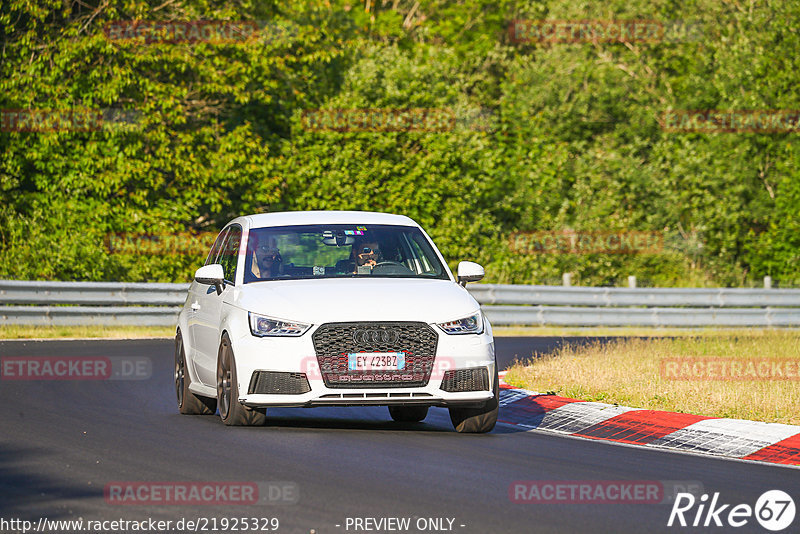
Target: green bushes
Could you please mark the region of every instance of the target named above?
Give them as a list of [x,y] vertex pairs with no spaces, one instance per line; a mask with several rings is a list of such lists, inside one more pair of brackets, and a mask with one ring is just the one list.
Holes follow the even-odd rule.
[[[798,36],[791,26],[800,9],[790,2],[763,2],[748,8],[697,1],[679,11],[671,2],[616,2],[585,10],[563,0],[542,4],[480,1],[415,3],[411,2],[357,2],[248,4],[157,3],[68,4],[40,0],[0,5],[0,110],[135,109],[136,125],[105,124],[97,131],[0,131],[0,278],[148,281],[186,281],[203,256],[109,253],[105,237],[112,233],[147,234],[214,232],[237,214],[265,211],[319,209],[381,210],[408,214],[426,227],[452,264],[463,258],[485,263],[488,282],[553,283],[567,270],[585,285],[618,284],[630,273],[650,285],[754,285],[766,274],[784,286],[798,285],[800,177],[797,133],[678,133],[666,131],[659,122],[666,110],[800,110],[796,89]],[[593,19],[691,20],[703,27],[700,39],[650,43],[512,43],[506,30],[511,19]],[[520,254],[508,246],[513,232],[570,230],[663,233],[664,250],[656,254]],[[108,39],[103,30],[108,21],[131,20],[258,20],[262,29],[254,39],[218,43],[141,43]],[[445,131],[312,131],[301,120],[304,109],[407,109],[447,110],[455,119]]]

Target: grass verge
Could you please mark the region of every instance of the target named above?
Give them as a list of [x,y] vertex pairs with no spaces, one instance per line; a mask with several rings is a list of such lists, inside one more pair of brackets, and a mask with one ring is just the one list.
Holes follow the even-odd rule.
[[85,338],[129,339],[131,338],[174,337],[175,333],[175,327],[150,327],[128,326],[41,326],[19,325],[1,325],[0,330],[0,339],[7,340],[16,339]]
[[[527,336],[569,337],[576,336],[633,336],[637,337],[690,336],[713,336],[737,334],[742,332],[743,328],[723,328],[703,327],[689,328],[667,327],[572,327],[566,326],[562,327],[548,326],[493,326],[493,336],[498,337]],[[771,329],[747,328],[747,332],[758,334],[777,330]],[[791,329],[787,328],[782,330],[800,332],[800,329]]]
[[[551,392],[566,397],[647,409],[689,413],[709,416],[745,419],[800,425],[800,380],[787,378],[788,372],[800,366],[800,333],[793,330],[758,330],[686,337],[616,340],[606,344],[594,344],[584,347],[567,346],[555,353],[513,365],[506,376],[506,382],[514,386],[541,392]],[[739,364],[746,370],[749,361],[767,361],[787,371],[782,378],[774,375],[752,379],[754,375],[745,373],[733,380],[727,372],[724,379],[718,373],[713,380],[710,373],[702,373],[700,378],[690,375],[672,375],[667,371],[666,362],[676,361],[691,366],[711,359],[722,359]]]

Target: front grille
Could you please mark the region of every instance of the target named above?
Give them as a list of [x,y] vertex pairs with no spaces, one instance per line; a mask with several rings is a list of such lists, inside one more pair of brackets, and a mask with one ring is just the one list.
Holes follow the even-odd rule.
[[[438,339],[436,332],[425,323],[413,322],[358,322],[354,323],[329,323],[321,325],[312,337],[318,362],[325,385],[330,388],[388,387],[415,387],[427,385],[432,372]],[[348,369],[348,354],[360,352],[405,352],[405,368],[401,370],[379,371],[360,371]]]
[[440,389],[449,392],[460,392],[483,391],[489,390],[489,383],[488,372],[485,367],[477,368],[454,370],[446,371]]
[[305,373],[278,372],[266,371],[255,371],[252,376],[248,390],[250,394],[301,394],[309,392],[311,389]]

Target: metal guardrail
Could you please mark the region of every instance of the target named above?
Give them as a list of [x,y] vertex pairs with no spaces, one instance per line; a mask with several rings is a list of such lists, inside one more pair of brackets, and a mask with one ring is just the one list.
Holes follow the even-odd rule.
[[787,289],[695,288],[613,288],[511,285],[473,284],[468,287],[471,293],[482,305],[507,304],[561,306],[593,306],[724,307],[761,307],[765,306],[786,307],[800,307],[800,290]]
[[63,304],[81,306],[127,306],[131,305],[150,306],[181,306],[186,298],[189,284],[159,283],[74,282],[22,281],[0,280],[0,305],[21,304]]
[[[548,286],[473,284],[467,287],[479,302],[490,321],[496,325],[657,326],[800,326],[800,290],[774,289],[604,288]],[[186,299],[188,284],[87,282],[0,281],[0,324],[61,325],[119,325],[174,326],[180,307]]]
[[9,324],[66,326],[87,325],[110,326],[175,326],[180,308],[172,306],[168,307],[157,307],[133,306],[127,307],[57,306],[0,306],[0,325]]

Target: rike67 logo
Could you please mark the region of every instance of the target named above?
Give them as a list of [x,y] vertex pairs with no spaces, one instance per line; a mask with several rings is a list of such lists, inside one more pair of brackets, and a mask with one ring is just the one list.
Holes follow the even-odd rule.
[[729,504],[723,504],[719,501],[720,493],[715,492],[709,502],[709,494],[702,494],[698,500],[691,493],[678,493],[674,503],[666,526],[696,527],[723,526],[736,528],[748,525],[754,516],[757,522],[764,528],[770,531],[781,531],[789,527],[794,520],[796,512],[795,504],[792,498],[786,493],[780,490],[769,490],[762,494],[757,500],[754,507],[744,503],[733,506]]

